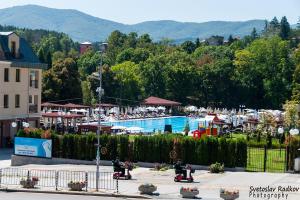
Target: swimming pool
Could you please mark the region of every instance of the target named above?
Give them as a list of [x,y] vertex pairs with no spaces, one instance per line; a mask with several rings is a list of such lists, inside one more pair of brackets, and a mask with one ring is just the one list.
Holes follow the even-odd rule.
[[153,132],[155,128],[155,131],[164,131],[165,124],[166,125],[172,125],[172,131],[175,132],[182,132],[188,120],[190,126],[190,130],[196,130],[198,126],[198,120],[194,118],[192,118],[181,116],[177,116],[175,117],[171,117],[146,119],[142,119],[128,120],[112,122],[104,122],[101,124],[115,126],[136,127],[144,128],[143,132]]

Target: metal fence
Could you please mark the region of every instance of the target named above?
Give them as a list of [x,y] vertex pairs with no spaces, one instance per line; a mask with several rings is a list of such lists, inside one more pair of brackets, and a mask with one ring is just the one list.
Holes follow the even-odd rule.
[[245,168],[249,171],[260,172],[285,172],[286,170],[286,162],[287,152],[285,148],[279,149],[270,148],[264,147],[265,148],[248,147],[247,154],[247,168]]
[[[84,191],[92,190],[96,190],[96,172],[88,171],[90,172],[78,171],[66,171],[44,170],[35,170],[37,169],[32,170],[16,168],[2,168],[0,171],[0,187],[13,185],[16,186],[20,186],[20,180],[32,179],[33,177],[37,177],[39,181],[37,182],[36,187],[43,188],[52,188],[56,190],[64,189],[68,189],[68,183],[73,182],[84,182],[85,186]],[[118,180],[113,178],[113,172],[100,172],[99,177],[99,189],[110,190],[116,190],[118,193]]]

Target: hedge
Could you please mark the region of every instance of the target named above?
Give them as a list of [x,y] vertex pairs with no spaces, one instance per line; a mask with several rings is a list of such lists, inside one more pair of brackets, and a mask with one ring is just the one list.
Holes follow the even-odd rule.
[[[172,164],[178,159],[180,159],[185,163],[201,165],[209,165],[216,162],[223,163],[227,167],[246,167],[247,159],[247,143],[245,139],[237,139],[209,137],[205,137],[201,139],[196,139],[180,135],[169,134],[167,135],[141,136],[137,136],[130,140],[128,135],[123,135],[119,136],[103,135],[100,136],[100,143],[102,148],[101,155],[101,159],[108,160],[114,159],[118,156],[123,161],[128,160],[132,161],[165,163]],[[97,137],[95,134],[91,133],[84,135],[72,134],[58,135],[52,132],[51,137],[53,141],[53,156],[56,157],[86,160],[94,160],[96,156],[96,149]],[[24,133],[23,130],[18,132],[18,136],[23,137],[29,137],[33,136],[39,139],[44,134],[39,130],[31,130],[32,133]],[[107,152],[103,151],[103,147],[107,148]]]

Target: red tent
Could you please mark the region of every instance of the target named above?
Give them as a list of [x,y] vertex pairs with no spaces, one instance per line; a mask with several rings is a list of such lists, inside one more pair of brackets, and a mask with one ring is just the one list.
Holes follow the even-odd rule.
[[145,101],[141,104],[147,105],[158,106],[178,106],[182,104],[178,102],[177,102],[164,99],[157,97],[151,96],[144,100]]

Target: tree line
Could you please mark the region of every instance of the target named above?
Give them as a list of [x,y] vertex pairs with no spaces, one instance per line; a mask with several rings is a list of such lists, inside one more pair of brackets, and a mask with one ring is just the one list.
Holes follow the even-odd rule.
[[[285,16],[279,21],[276,17],[270,21],[266,21],[265,29],[259,34],[254,28],[250,35],[241,38],[237,38],[231,35],[225,42],[221,36],[215,36],[203,42],[198,39],[194,41],[187,41],[181,44],[173,44],[171,40],[165,39],[158,42],[153,41],[148,34],[139,35],[135,33],[124,34],[119,31],[113,31],[107,40],[108,48],[103,57],[103,75],[104,101],[125,105],[134,104],[149,96],[156,96],[198,106],[225,107],[237,107],[241,104],[255,108],[282,108],[282,104],[287,100],[300,100],[300,50],[299,46],[300,34],[300,28],[292,29]],[[99,43],[95,43],[93,48],[82,55],[78,54],[79,44],[73,41],[66,34],[47,31],[43,32],[23,29],[19,31],[28,38],[41,61],[49,63],[49,69],[43,73],[43,101],[53,101],[78,98],[85,104],[89,105],[96,102],[96,90],[99,82],[90,75],[98,69],[101,57],[98,51]],[[38,33],[39,37],[32,37]],[[217,41],[211,44],[212,39]]]

